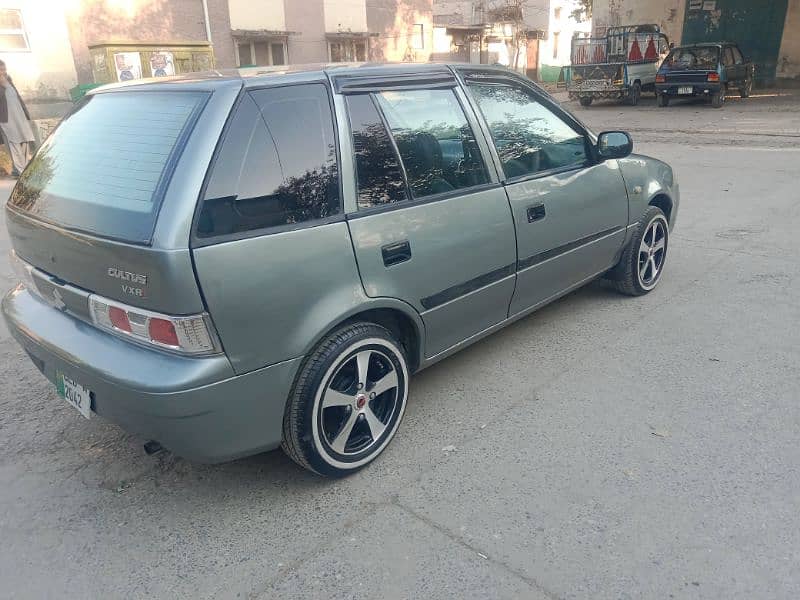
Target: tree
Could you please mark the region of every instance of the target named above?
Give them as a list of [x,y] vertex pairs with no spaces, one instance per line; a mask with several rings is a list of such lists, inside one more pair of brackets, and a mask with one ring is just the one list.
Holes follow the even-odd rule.
[[527,29],[524,12],[528,8],[529,0],[496,0],[491,3],[487,13],[488,20],[497,23],[511,24],[512,30],[511,38],[506,41],[506,45],[509,51],[509,56],[513,61],[510,66],[516,71],[519,65],[520,51],[522,45],[527,46]]
[[574,20],[579,22],[588,20],[592,18],[593,0],[577,0],[578,7],[570,13]]

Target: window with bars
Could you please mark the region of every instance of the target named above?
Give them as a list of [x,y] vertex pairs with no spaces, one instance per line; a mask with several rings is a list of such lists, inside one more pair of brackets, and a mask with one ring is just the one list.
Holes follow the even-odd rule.
[[0,51],[8,52],[23,51],[30,51],[28,38],[25,30],[21,9],[0,9]]

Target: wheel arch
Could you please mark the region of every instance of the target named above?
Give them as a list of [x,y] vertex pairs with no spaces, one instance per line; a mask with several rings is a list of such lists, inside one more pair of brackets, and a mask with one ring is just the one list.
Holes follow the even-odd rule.
[[655,206],[661,209],[664,213],[669,223],[672,223],[673,202],[669,195],[662,191],[652,197],[648,202],[648,206]]
[[389,298],[372,298],[367,301],[331,320],[321,333],[313,339],[306,349],[305,355],[310,354],[318,344],[336,330],[348,324],[360,321],[365,321],[381,325],[390,331],[402,345],[408,359],[410,373],[416,371],[424,355],[423,350],[425,329],[423,321],[414,308],[400,300]]

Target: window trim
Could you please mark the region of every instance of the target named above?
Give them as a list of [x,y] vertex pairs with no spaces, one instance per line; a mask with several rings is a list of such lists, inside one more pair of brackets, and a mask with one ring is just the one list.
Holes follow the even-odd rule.
[[[453,197],[466,195],[500,186],[500,182],[492,181],[491,170],[478,140],[479,135],[474,129],[465,106],[456,92],[457,87],[445,88],[420,86],[413,89],[429,90],[452,89],[453,96],[461,109],[464,117],[474,136],[479,147],[481,161],[484,167],[485,174],[487,179],[486,183],[456,189],[445,192],[423,196],[416,196],[408,183],[407,172],[394,136],[390,127],[388,121],[377,100],[374,95],[383,91],[399,91],[396,89],[374,91],[368,92],[385,128],[390,139],[403,176],[407,199],[396,202],[362,209],[358,207],[358,191],[357,170],[354,162],[354,173],[356,173],[356,210],[348,214],[348,218],[353,218],[352,215],[367,216],[389,210],[396,210],[400,208],[419,205],[448,199]],[[352,137],[352,127],[349,119],[350,115],[348,110],[348,124],[351,142],[351,149],[354,149],[354,141]],[[352,152],[354,161],[356,154]],[[406,88],[400,91],[408,91]]]
[[[195,206],[189,243],[190,249],[209,246],[262,236],[283,233],[345,221],[346,217],[342,176],[342,160],[340,149],[338,124],[330,85],[326,79],[282,83],[277,85],[260,85],[251,87],[243,86],[231,108],[224,126],[217,141],[212,158],[209,162]],[[337,215],[290,224],[265,227],[238,232],[201,237],[197,235],[197,228],[205,199],[205,195],[223,146],[238,110],[244,99],[249,92],[307,85],[323,85],[326,91],[333,129],[338,179],[339,211]],[[251,97],[259,111],[259,115],[263,120],[263,115],[255,99]]]
[[0,35],[21,35],[25,43],[25,48],[4,48],[0,47],[0,52],[7,53],[28,53],[32,52],[25,22],[22,8],[4,8],[0,10],[12,11],[18,13],[20,22],[20,29],[0,29]]

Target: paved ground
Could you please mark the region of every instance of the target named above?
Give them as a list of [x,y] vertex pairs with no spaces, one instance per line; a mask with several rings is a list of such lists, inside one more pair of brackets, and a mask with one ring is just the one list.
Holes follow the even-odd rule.
[[[87,422],[58,398],[4,332],[0,344],[0,562],[0,598],[216,597],[281,598],[800,598],[800,407],[800,303],[797,231],[800,226],[800,97],[771,96],[731,102],[720,112],[700,105],[657,109],[651,99],[635,109],[608,104],[575,111],[596,129],[632,129],[639,150],[672,162],[682,186],[683,203],[662,285],[645,299],[623,298],[595,283],[419,375],[413,382],[411,403],[397,438],[378,463],[345,481],[324,481],[298,469],[278,451],[221,466],[200,466],[166,455],[145,457],[139,441],[98,420]],[[5,260],[0,265],[2,284],[11,285]]]

